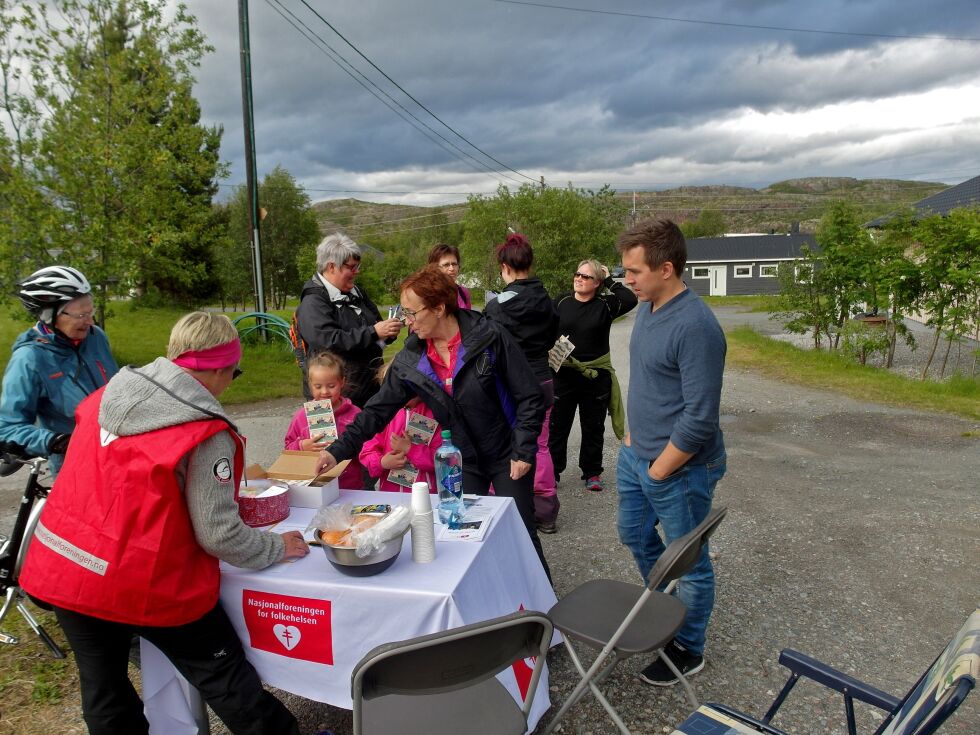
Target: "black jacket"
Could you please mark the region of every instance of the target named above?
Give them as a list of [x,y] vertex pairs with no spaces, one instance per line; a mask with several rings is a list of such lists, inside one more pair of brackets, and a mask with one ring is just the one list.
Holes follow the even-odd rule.
[[548,353],[558,337],[559,319],[553,303],[540,280],[536,278],[514,280],[498,296],[487,303],[484,312],[487,316],[503,325],[515,338],[524,352],[539,381],[547,380],[553,377],[548,364]]
[[563,294],[555,299],[555,307],[559,317],[559,334],[567,335],[575,347],[571,356],[580,361],[590,361],[610,352],[609,338],[612,322],[636,307],[638,300],[633,291],[609,276],[602,284],[602,288],[589,302],[581,302],[574,298],[574,292]]
[[347,363],[346,380],[348,384],[348,393],[355,404],[361,406],[377,391],[376,372],[382,363],[383,349],[373,325],[382,319],[377,307],[357,285],[351,292],[361,310],[359,315],[349,303],[331,301],[327,290],[318,278],[312,278],[304,284],[297,310],[297,321],[301,337],[307,345],[307,354],[328,350],[337,354]]
[[537,381],[517,343],[503,328],[474,311],[460,310],[457,314],[461,335],[461,342],[451,396],[446,392],[433,370],[426,354],[426,343],[413,334],[406,339],[404,347],[395,357],[380,389],[328,450],[339,460],[356,457],[364,442],[376,435],[412,397],[417,396],[431,409],[440,426],[451,431],[453,443],[461,450],[464,461],[488,474],[507,468],[511,459],[533,462],[537,449],[536,441],[542,427],[544,405]]

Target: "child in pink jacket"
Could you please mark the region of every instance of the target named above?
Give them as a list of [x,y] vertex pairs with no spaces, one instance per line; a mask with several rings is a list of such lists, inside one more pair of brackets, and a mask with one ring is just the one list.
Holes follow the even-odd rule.
[[433,418],[431,410],[416,397],[409,401],[404,408],[398,412],[385,429],[364,444],[358,458],[372,477],[380,479],[379,489],[383,491],[410,492],[412,477],[417,481],[424,481],[429,484],[430,494],[437,491],[434,473],[434,455],[442,440],[438,425]]
[[[348,398],[341,396],[345,383],[344,374],[344,363],[340,357],[330,352],[322,352],[308,357],[306,364],[307,379],[313,400],[331,402],[338,435],[342,434],[360,411]],[[319,451],[332,442],[325,439],[318,442],[310,438],[309,424],[304,407],[300,407],[293,418],[284,439],[284,448],[288,450]],[[364,481],[361,464],[354,458],[337,480],[341,489],[363,489]]]

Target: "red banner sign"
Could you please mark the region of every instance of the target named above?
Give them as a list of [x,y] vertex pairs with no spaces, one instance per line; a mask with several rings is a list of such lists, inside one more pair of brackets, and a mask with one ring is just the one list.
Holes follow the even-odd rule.
[[242,608],[252,648],[292,658],[330,665],[333,661],[331,621],[331,602],[326,600],[265,593],[247,589],[243,589]]

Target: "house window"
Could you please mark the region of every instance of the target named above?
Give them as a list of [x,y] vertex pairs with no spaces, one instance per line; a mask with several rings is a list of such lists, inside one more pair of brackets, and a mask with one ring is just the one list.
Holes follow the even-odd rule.
[[778,274],[778,264],[764,264],[759,266],[759,276],[765,278],[775,278]]
[[752,278],[752,265],[735,265],[734,268],[734,278]]
[[800,283],[809,283],[812,279],[812,266],[805,264],[795,266],[794,272],[796,281]]
[[709,267],[692,267],[692,277],[696,279],[709,279]]

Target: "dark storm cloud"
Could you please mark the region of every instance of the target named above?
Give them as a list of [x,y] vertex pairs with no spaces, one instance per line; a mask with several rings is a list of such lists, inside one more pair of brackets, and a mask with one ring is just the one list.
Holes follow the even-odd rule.
[[[503,162],[536,178],[541,173],[587,177],[660,170],[660,162],[671,160],[673,175],[695,181],[699,175],[732,175],[722,184],[818,173],[807,167],[832,160],[841,175],[872,176],[882,172],[868,167],[894,157],[890,170],[902,172],[903,150],[919,169],[940,172],[948,165],[980,167],[975,123],[955,125],[929,143],[929,136],[906,134],[901,123],[884,131],[873,123],[780,136],[760,136],[728,123],[747,113],[807,113],[832,104],[872,102],[977,82],[980,77],[980,43],[903,40],[724,27],[558,11],[478,0],[404,3],[308,1],[394,79],[456,129]],[[450,180],[470,188],[491,187],[500,179],[473,172],[473,163],[446,144],[438,145],[374,98],[272,10],[276,1],[252,0],[251,15],[256,134],[260,175],[280,163],[308,187],[353,188],[355,182],[399,181],[415,189]],[[890,34],[980,36],[980,9],[975,2],[845,1],[819,3],[727,1],[685,3],[579,0],[582,7],[748,24]],[[232,181],[242,181],[242,144],[237,23],[224,4],[208,3],[193,8],[217,52],[204,60],[196,86],[207,121],[225,126],[223,157],[232,163]],[[396,99],[454,143],[480,157],[403,96],[312,15],[299,0],[278,0]]]

